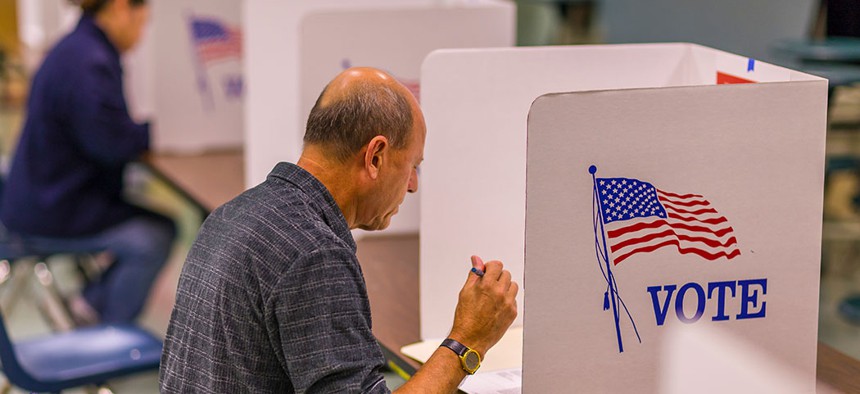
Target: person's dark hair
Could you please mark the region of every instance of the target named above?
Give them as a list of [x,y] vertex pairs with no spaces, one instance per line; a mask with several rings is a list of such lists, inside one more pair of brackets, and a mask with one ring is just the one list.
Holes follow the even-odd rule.
[[[84,14],[93,15],[97,13],[103,9],[109,2],[114,0],[69,0],[74,4],[79,6]],[[129,4],[133,6],[137,6],[146,4],[146,0],[129,0]]]
[[343,96],[332,99],[325,106],[321,104],[328,88],[323,91],[310,113],[304,137],[304,143],[319,145],[330,150],[337,160],[343,162],[356,153],[373,138],[378,135],[386,136],[394,149],[403,149],[407,144],[413,124],[412,109],[404,93],[396,91],[394,87],[375,83],[356,81]]

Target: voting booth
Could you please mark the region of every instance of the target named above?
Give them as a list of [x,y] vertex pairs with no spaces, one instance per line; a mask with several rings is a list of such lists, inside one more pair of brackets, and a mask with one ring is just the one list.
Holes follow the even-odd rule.
[[[656,391],[662,327],[677,325],[715,325],[746,338],[806,376],[809,388],[814,382],[827,81],[822,79],[693,44],[645,44],[631,45],[437,51],[424,63],[422,99],[428,126],[425,156],[432,158],[422,168],[421,281],[421,336],[426,339],[446,336],[461,281],[471,254],[502,260],[522,287],[517,325],[524,324],[524,391],[554,392],[553,388],[575,386],[587,392]],[[638,198],[651,204],[602,214],[631,214],[635,209],[660,211],[650,218],[674,223],[625,233],[613,227],[631,224],[619,218],[605,221],[600,234],[592,202],[600,181],[637,182]],[[597,262],[602,256],[611,261],[610,270]]]
[[[242,147],[244,137],[242,130],[244,85],[242,73],[242,39],[239,1],[232,0],[159,0],[150,2],[151,21],[144,30],[141,40],[129,53],[123,54],[125,92],[130,114],[136,121],[152,121],[152,149],[159,152],[195,153],[200,151]],[[80,15],[79,8],[66,2],[20,2],[21,35],[29,51],[28,66],[34,69],[41,63],[41,55],[52,47],[56,41],[75,27]]]
[[[368,66],[382,69],[390,73],[420,98],[420,67],[425,56],[436,48],[499,47],[514,45],[515,39],[515,10],[512,3],[497,0],[465,1],[398,0],[354,1],[329,1],[246,2],[245,19],[255,21],[248,25],[248,109],[246,120],[246,178],[249,186],[261,182],[278,161],[296,161],[300,155],[307,116],[319,95],[329,81],[340,72],[351,66]],[[419,196],[415,194],[407,196],[387,232],[413,233],[418,231]]]
[[149,35],[151,43],[148,56],[142,59],[146,68],[152,70],[147,84],[152,90],[153,150],[163,152],[195,153],[208,150],[241,148],[244,142],[243,123],[245,85],[242,66],[242,22],[240,18],[241,2],[233,0],[172,0],[168,1],[153,1],[151,5],[152,18]]
[[[665,392],[667,382],[658,380],[668,361],[663,355],[675,326],[717,330],[735,337],[772,358],[800,379],[792,392],[814,393],[816,356],[827,85],[826,80],[701,47],[677,45],[674,50],[686,52],[687,72],[680,84],[628,90],[602,90],[544,95],[535,101],[529,114],[527,159],[525,277],[524,392],[542,392],[571,383],[587,392]],[[737,376],[713,376],[714,380],[730,381]],[[550,354],[556,355],[554,363],[541,363]],[[741,379],[735,389],[747,387]]]
[[[537,97],[550,92],[613,89],[624,89],[684,85],[688,77],[698,71],[693,62],[687,60],[690,51],[666,44],[654,45],[549,47],[441,50],[428,55],[422,69],[422,103],[428,130],[420,180],[422,197],[420,271],[421,337],[427,339],[444,337],[448,332],[461,284],[458,280],[469,267],[469,256],[476,253],[486,259],[501,259],[511,272],[514,280],[522,284],[525,222],[525,183],[526,123],[530,105]],[[522,294],[529,290],[525,286],[518,297],[518,304],[523,305]],[[522,325],[521,313],[514,324]],[[647,49],[647,56],[636,53]]]

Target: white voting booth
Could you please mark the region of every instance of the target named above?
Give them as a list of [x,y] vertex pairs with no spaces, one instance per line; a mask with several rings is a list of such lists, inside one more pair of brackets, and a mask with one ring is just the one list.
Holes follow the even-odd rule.
[[[372,66],[388,71],[420,96],[419,80],[421,63],[427,54],[438,48],[489,47],[511,46],[515,41],[515,10],[512,3],[497,0],[461,1],[420,0],[316,1],[291,1],[279,2],[250,0],[245,6],[248,35],[248,94],[246,124],[246,178],[249,186],[261,182],[278,161],[296,162],[300,154],[307,115],[326,84],[336,75],[350,66]],[[392,221],[389,232],[418,232],[418,195],[409,195]]]
[[150,26],[152,45],[149,67],[153,70],[151,82],[154,90],[153,148],[159,151],[190,153],[211,150],[241,147],[244,141],[243,126],[244,94],[245,89],[242,66],[242,28],[240,16],[241,3],[234,0],[161,0],[152,2],[152,22]]
[[[421,268],[421,336],[426,339],[446,336],[470,254],[504,261],[522,287],[520,325],[525,315],[524,392],[558,392],[558,387],[575,387],[582,392],[657,392],[663,326],[715,326],[762,346],[765,353],[805,375],[803,392],[814,388],[822,191],[827,83],[823,79],[692,44],[647,44],[633,45],[435,51],[425,62],[422,75],[422,95],[428,130],[422,179]],[[680,236],[681,253],[663,229],[682,233],[696,227],[662,229],[638,247],[636,234],[621,237],[620,249],[601,255],[631,254],[613,270],[612,290],[600,272],[592,211],[592,164],[597,168],[595,178],[623,178],[647,182],[667,193],[704,195],[715,210],[726,217],[732,230],[718,229],[718,240],[704,240],[712,261],[687,251],[696,234]],[[620,353],[613,312],[617,312],[624,351]],[[656,310],[647,287],[655,287]],[[637,324],[640,344],[626,312]],[[528,192],[525,185],[528,141]],[[700,219],[725,224],[718,217]],[[541,96],[555,92],[575,93]]]
[[[205,150],[240,147],[243,143],[242,120],[244,84],[242,79],[241,56],[241,29],[239,16],[240,2],[233,0],[154,0],[150,3],[151,21],[145,29],[140,43],[130,52],[123,56],[126,96],[132,117],[140,121],[152,120],[152,148],[157,151],[191,153]],[[58,39],[74,28],[80,14],[78,7],[69,4],[39,1],[35,2],[21,2],[21,33],[29,48],[38,55],[51,48]],[[30,67],[36,67],[41,61],[41,56],[33,56]]]
[[[813,393],[815,386],[827,81],[705,48],[676,46],[692,67],[681,82],[634,90],[606,90],[545,95],[536,100],[529,114],[526,223],[526,282],[530,285],[525,304],[524,366],[542,365],[524,369],[524,391],[545,392],[554,386],[575,384],[587,392],[621,392],[636,386],[638,392],[665,392],[668,382],[657,379],[662,373],[673,379],[662,353],[671,343],[673,327],[718,330],[747,342],[740,349],[752,348],[766,354],[800,379],[791,392]],[[729,75],[762,83],[713,86],[734,63],[753,70]],[[733,392],[747,387],[747,376],[712,376],[724,385],[736,379]],[[540,363],[553,353],[558,363]],[[699,386],[706,390],[712,383],[701,380]]]

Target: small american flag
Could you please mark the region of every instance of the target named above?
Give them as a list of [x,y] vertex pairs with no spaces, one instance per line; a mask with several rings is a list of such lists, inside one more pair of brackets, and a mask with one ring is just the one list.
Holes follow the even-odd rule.
[[732,228],[725,217],[719,214],[703,196],[695,194],[677,194],[660,190],[648,182],[627,178],[596,178],[599,205],[606,229],[607,242],[615,265],[638,253],[651,252],[667,246],[675,246],[681,255],[692,253],[708,260],[715,260],[723,257],[731,259],[741,254]]
[[233,28],[218,20],[213,18],[195,16],[190,19],[194,47],[201,63],[205,65],[217,61],[229,59],[241,59],[242,47],[241,31],[237,28]]

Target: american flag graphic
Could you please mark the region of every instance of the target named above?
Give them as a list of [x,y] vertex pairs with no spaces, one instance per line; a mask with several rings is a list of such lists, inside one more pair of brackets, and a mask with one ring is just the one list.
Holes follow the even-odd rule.
[[596,178],[596,197],[605,228],[609,250],[614,266],[638,253],[647,253],[661,248],[674,246],[682,254],[695,254],[707,260],[715,260],[721,258],[732,259],[740,254],[734,232],[727,219],[718,212],[704,196],[696,194],[677,194],[658,189],[650,183],[630,178]]
[[193,16],[190,20],[192,34],[193,44],[199,60],[204,65],[223,60],[230,59],[237,59],[241,58],[242,48],[242,41],[241,32],[238,28],[234,28],[214,18]]

